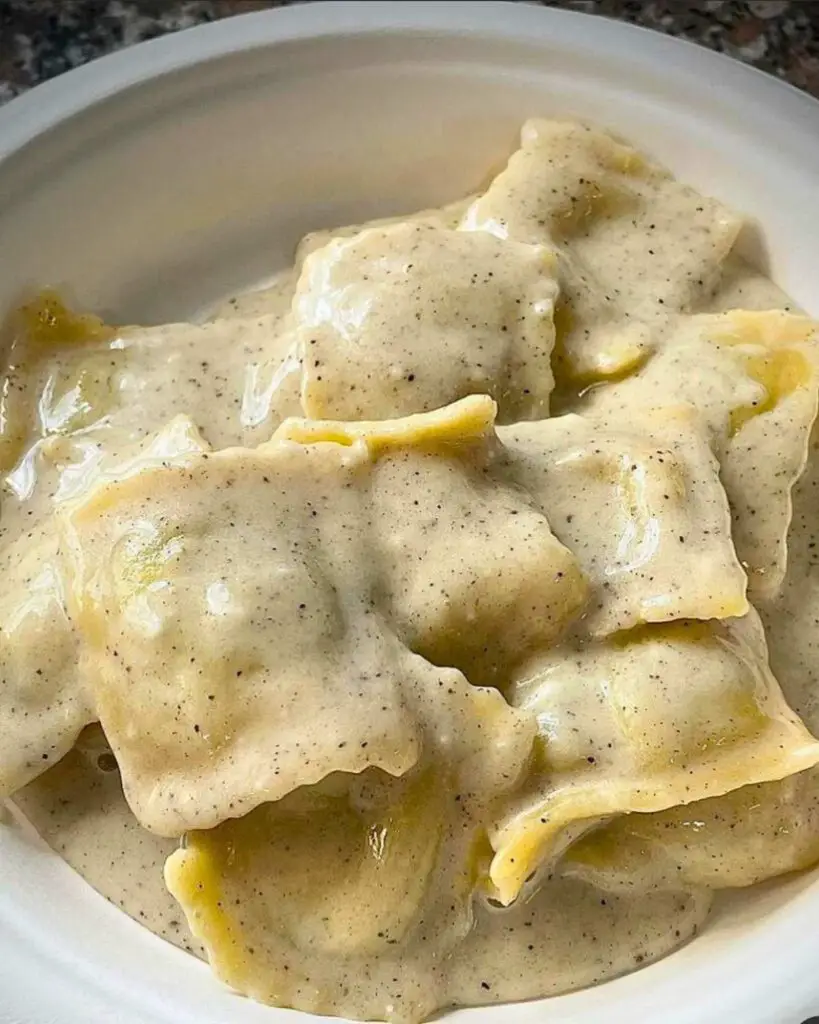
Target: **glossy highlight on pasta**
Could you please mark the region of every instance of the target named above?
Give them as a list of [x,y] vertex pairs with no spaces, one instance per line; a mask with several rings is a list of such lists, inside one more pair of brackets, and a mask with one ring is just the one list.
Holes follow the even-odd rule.
[[819,681],[817,670],[819,471],[815,432],[819,392],[819,327],[733,251],[743,219],[604,131],[572,122],[533,120],[523,125],[520,146],[484,191],[441,209],[309,234],[273,284],[224,302],[205,323],[117,327],[72,310],[51,290],[25,302],[6,319],[0,397],[0,557],[6,583],[0,599],[0,791],[89,883],[157,934],[207,960],[221,982],[254,1000],[313,1013],[413,1024],[450,1007],[543,997],[600,982],[664,956],[706,926],[712,895],[819,863]]

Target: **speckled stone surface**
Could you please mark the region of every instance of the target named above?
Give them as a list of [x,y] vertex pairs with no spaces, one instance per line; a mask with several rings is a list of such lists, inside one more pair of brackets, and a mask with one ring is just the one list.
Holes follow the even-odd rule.
[[[245,12],[283,5],[275,0],[0,0],[0,103],[42,81],[110,51],[168,32]],[[546,0],[545,6],[562,7],[621,19],[685,38],[732,55],[801,87],[819,97],[819,0],[700,0],[688,3],[671,0]]]

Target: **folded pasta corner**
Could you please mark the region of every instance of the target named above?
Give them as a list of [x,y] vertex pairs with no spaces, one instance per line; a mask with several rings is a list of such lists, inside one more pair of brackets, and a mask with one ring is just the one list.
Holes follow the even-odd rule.
[[[737,790],[743,786],[785,778],[819,763],[819,743],[787,705],[768,666],[764,635],[754,612],[744,618],[723,623],[684,622],[643,627],[615,641],[560,649],[534,662],[515,685],[510,700],[536,715],[543,744],[542,758],[517,806],[491,837],[495,853],[490,874],[502,903],[512,902],[540,863],[552,861],[587,828],[612,815],[654,812]],[[572,724],[580,719],[586,723],[582,734]]]

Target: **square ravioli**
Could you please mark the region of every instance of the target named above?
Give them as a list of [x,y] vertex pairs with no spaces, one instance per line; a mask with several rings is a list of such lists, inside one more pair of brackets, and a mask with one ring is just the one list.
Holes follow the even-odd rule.
[[373,550],[383,573],[382,593],[400,634],[411,647],[435,663],[458,667],[476,684],[498,684],[531,650],[551,645],[583,610],[589,590],[577,559],[553,534],[547,518],[523,489],[510,487],[494,471],[495,439],[493,402],[477,395],[436,413],[418,415],[393,422],[356,424],[286,421],[276,436],[305,440],[364,441],[375,460],[367,489]]
[[[545,517],[518,494],[479,474],[491,443],[494,403],[478,396],[436,413],[386,423],[351,424],[287,420],[271,443],[256,450],[191,451],[166,457],[161,443],[65,508],[62,524],[74,574],[73,613],[86,646],[85,666],[96,712],[121,767],[126,795],[141,822],[162,835],[211,826],[337,771],[358,772],[371,765],[400,776],[416,764],[425,723],[434,717],[440,677],[406,670],[404,643],[448,665],[504,674],[529,651],[552,639],[579,610],[586,595],[582,575],[569,552],[553,538]],[[397,571],[403,543],[432,544],[437,519],[442,523],[440,544],[410,563],[415,576],[407,580]],[[451,569],[446,600],[431,592],[424,582],[446,555]],[[441,508],[406,505],[407,484],[436,495]],[[397,546],[390,541],[408,507],[407,535]],[[516,524],[503,540],[493,527],[510,519]]]
[[368,229],[353,237],[334,240],[306,258],[292,307],[303,362],[302,403],[306,416],[341,420],[384,419],[432,410],[474,393],[488,393],[497,401],[502,423],[546,415],[553,382],[550,359],[554,341],[553,308],[557,292],[551,255],[544,247],[500,242],[491,236],[466,233],[420,221]]
[[636,364],[651,347],[654,323],[663,321],[668,314],[689,310],[710,291],[741,227],[741,220],[721,204],[674,180],[667,171],[602,131],[574,122],[531,120],[522,128],[521,147],[468,212],[463,224],[471,230],[489,231],[501,238],[553,245],[560,254],[561,301],[558,321],[560,353],[559,373],[570,379],[610,376]]
[[[96,721],[94,693],[88,682],[85,665],[86,646],[71,610],[74,579],[72,564],[49,506],[84,495],[92,481],[98,483],[113,466],[101,467],[98,446],[83,433],[77,438],[57,436],[42,440],[21,464],[27,473],[12,474],[5,481],[11,492],[5,495],[3,541],[16,532],[8,527],[24,525],[25,533],[1,547],[0,563],[6,583],[0,602],[0,723],[4,742],[0,746],[0,795],[8,795],[47,771],[68,752],[83,727]],[[150,440],[133,456],[117,463],[116,473],[121,477],[148,465],[201,453],[207,447],[189,420],[180,416]],[[93,457],[83,458],[83,444],[93,449]],[[25,493],[24,481],[33,493]]]
[[753,600],[770,600],[780,590],[787,564],[787,536],[792,514],[792,489],[805,469],[811,433],[819,405],[819,328],[814,320],[780,311],[751,312],[735,310],[724,313],[680,318],[645,365],[622,381],[593,388],[581,406],[581,411],[615,424],[641,410],[685,401],[696,409],[708,430],[732,511],[732,529],[737,552],[749,575],[749,594]]
[[755,612],[720,624],[689,621],[647,626],[609,641],[590,643],[579,641],[533,660],[510,689],[510,703],[537,715],[542,746],[539,763],[517,808],[491,838],[495,852],[490,876],[503,904],[516,898],[525,882],[545,859],[555,857],[581,831],[612,814],[655,811],[732,791],[744,785],[781,779],[819,763],[819,744],[789,708],[769,667],[763,630]]
[[399,775],[416,763],[421,733],[402,696],[396,650],[375,614],[369,565],[359,529],[358,453],[335,446],[323,448],[282,444],[268,452],[232,449],[147,468],[126,478],[103,484],[65,514],[65,532],[75,564],[75,617],[87,647],[86,668],[100,721],[121,768],[126,796],[142,824],[162,835],[178,835],[188,828],[212,826],[337,770],[357,772],[372,764]]
[[605,635],[646,623],[686,618],[709,619],[742,615],[747,609],[746,578],[732,545],[730,513],[714,456],[693,408],[684,406],[642,415],[634,413],[627,424],[609,428],[574,414],[543,421],[500,428],[501,464],[513,481],[528,492],[546,515],[558,539],[575,555],[592,587],[585,625],[593,635]]
[[417,1019],[442,1005],[446,995],[429,979],[472,929],[476,894],[481,891],[489,851],[486,836],[493,801],[515,785],[529,757],[533,733],[529,717],[509,707],[497,691],[474,688],[456,671],[436,669],[408,653],[408,671],[430,673],[444,684],[437,689],[438,716],[426,735],[423,759],[411,773],[397,780],[372,769],[355,777],[338,775],[206,832],[190,833],[184,848],[172,855],[166,866],[166,882],[184,910],[194,934],[204,942],[215,970],[228,984],[259,999],[316,1013],[342,1013],[374,1019]]

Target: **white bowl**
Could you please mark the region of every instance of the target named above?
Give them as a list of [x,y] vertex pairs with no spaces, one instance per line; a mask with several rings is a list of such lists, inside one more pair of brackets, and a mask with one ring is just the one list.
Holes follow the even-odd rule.
[[[77,301],[125,321],[188,318],[230,291],[262,279],[289,261],[295,241],[309,229],[442,203],[475,189],[513,147],[521,120],[536,113],[591,119],[620,132],[670,166],[681,178],[759,219],[765,238],[750,230],[744,242],[800,304],[819,315],[815,281],[819,255],[819,105],[781,83],[697,47],[599,18],[503,3],[367,3],[313,5],[239,17],[139,46],[61,77],[0,110],[0,308],[32,284],[61,283]],[[96,895],[56,857],[16,826],[0,827],[0,1021],[21,1024],[112,1022],[119,1024],[264,1024],[308,1019],[250,1003],[221,988],[204,965],[152,936]],[[796,1024],[819,1008],[819,874],[724,899],[704,935],[660,963],[594,989],[535,1003],[459,1011],[452,1019],[480,1022],[724,1024]]]

